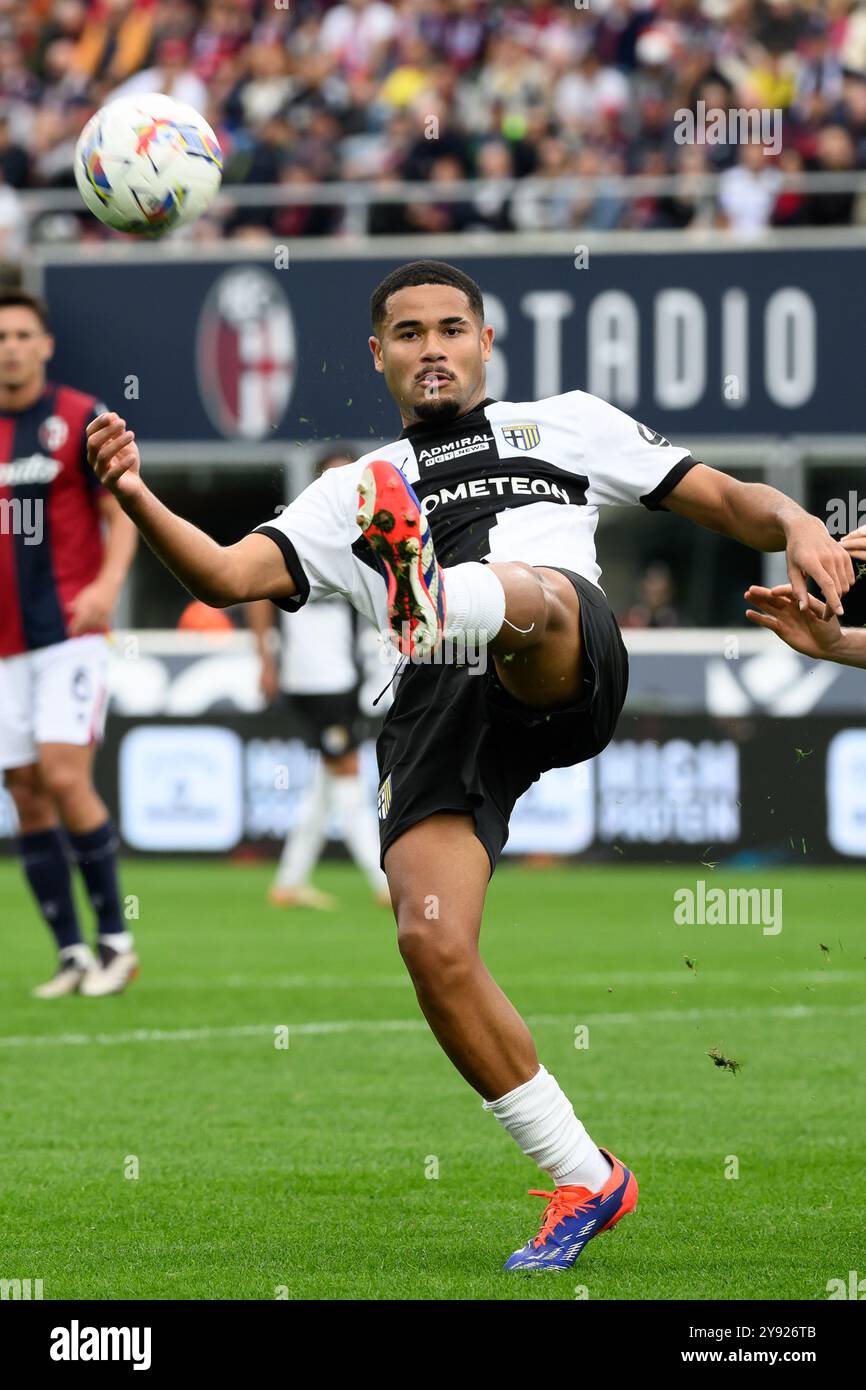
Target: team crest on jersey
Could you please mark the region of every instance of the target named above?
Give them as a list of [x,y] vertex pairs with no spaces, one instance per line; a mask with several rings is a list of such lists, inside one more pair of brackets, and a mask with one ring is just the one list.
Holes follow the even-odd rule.
[[533,449],[540,443],[540,428],[535,424],[518,424],[503,426],[503,436],[506,442],[515,448],[525,451]]
[[68,437],[69,429],[67,421],[59,415],[50,415],[39,426],[38,434],[39,442],[47,452],[53,453],[63,447]]
[[390,773],[379,789],[377,802],[379,819],[384,821],[387,817],[390,809],[392,796],[392,777]]

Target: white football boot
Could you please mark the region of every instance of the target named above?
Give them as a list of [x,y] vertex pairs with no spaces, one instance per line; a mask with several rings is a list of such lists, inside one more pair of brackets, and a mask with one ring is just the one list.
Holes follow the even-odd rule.
[[121,993],[139,974],[139,959],[133,950],[118,952],[105,947],[100,947],[101,963],[94,963],[94,968],[88,971],[81,983],[79,991],[82,996],[97,997]]
[[34,988],[31,992],[32,997],[47,1000],[60,998],[80,991],[85,978],[97,968],[97,963],[89,947],[85,943],[64,949],[61,953],[58,971],[51,980]]

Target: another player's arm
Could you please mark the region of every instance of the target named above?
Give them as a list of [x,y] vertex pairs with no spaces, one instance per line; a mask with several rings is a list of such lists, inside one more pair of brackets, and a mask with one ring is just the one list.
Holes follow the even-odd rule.
[[279,690],[279,678],[278,665],[275,653],[276,632],[274,627],[275,607],[269,600],[258,600],[248,604],[246,608],[246,616],[248,624],[255,637],[257,651],[260,661],[260,674],[259,681],[261,692],[268,702],[275,700]]
[[855,581],[851,557],[846,548],[830,536],[824,524],[778,490],[760,483],[744,483],[703,464],[695,464],[669,494],[661,505],[708,528],[730,536],[761,551],[786,551],[787,568],[794,598],[802,611],[808,606],[807,580],[812,578],[825,597],[824,617],[843,614],[842,597]]
[[747,610],[746,617],[754,624],[771,630],[790,647],[810,658],[827,660],[856,667],[866,668],[866,629],[845,628],[832,616],[828,622],[823,619],[824,605],[810,594],[807,607],[801,610],[794,600],[791,585],[781,585],[770,589],[753,584],[746,592],[745,597],[756,608]]
[[139,454],[132,431],[126,429],[125,421],[112,412],[98,416],[87,426],[88,460],[100,481],[108,488],[155,554],[194,597],[216,608],[263,598],[286,599],[298,593],[279,549],[266,535],[252,533],[230,546],[222,546],[161,503],[141,479]]
[[73,636],[109,626],[119,593],[125,581],[137,547],[137,533],[134,526],[124,513],[115,498],[106,492],[99,497],[96,505],[104,525],[103,562],[95,579],[79,591],[70,604],[69,634]]

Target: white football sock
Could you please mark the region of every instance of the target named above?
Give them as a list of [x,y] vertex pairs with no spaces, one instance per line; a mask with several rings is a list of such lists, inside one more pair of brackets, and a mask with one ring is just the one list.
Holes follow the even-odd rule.
[[523,1152],[551,1175],[558,1186],[579,1185],[594,1192],[603,1187],[613,1168],[594,1143],[576,1116],[572,1105],[552,1075],[541,1065],[535,1076],[497,1100],[483,1102],[515,1140]]
[[501,581],[488,565],[477,562],[465,562],[443,570],[446,604],[445,639],[464,638],[479,647],[487,645],[499,632],[505,619],[506,599]]
[[328,773],[331,803],[340,821],[343,837],[353,859],[366,876],[374,892],[381,893],[387,889],[387,879],[379,864],[379,833],[375,812],[360,775],[340,776]]
[[91,969],[95,966],[96,962],[90,947],[84,943],[76,943],[70,946],[62,948],[59,953],[60,962],[64,966],[72,964],[79,969]]
[[131,952],[133,948],[133,938],[131,933],[127,932],[119,932],[121,933],[100,934],[98,938],[98,944],[105,946],[118,953],[124,953]]
[[279,888],[296,888],[306,884],[326,840],[328,812],[327,799],[327,778],[323,763],[320,758],[310,784],[298,809],[296,825],[287,837],[279,863],[275,883]]

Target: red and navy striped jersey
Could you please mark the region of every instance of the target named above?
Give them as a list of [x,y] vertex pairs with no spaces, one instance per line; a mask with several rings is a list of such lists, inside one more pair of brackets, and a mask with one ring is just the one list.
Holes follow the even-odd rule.
[[49,383],[35,404],[19,412],[0,412],[0,659],[65,640],[68,636],[69,606],[77,593],[96,578],[104,557],[97,500],[103,490],[86,460],[86,423],[104,408],[95,397],[65,386]]

